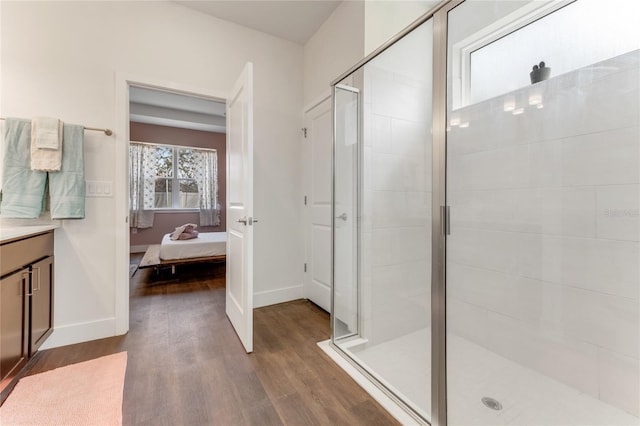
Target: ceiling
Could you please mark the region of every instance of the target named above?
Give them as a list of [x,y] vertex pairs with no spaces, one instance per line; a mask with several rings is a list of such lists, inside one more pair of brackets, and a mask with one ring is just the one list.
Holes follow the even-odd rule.
[[226,133],[225,103],[197,97],[138,87],[130,87],[129,97],[130,101],[130,121],[135,122],[205,131]]
[[201,0],[197,1],[174,1],[177,3],[189,8],[266,33],[300,44],[305,44],[337,7],[341,1],[329,0],[222,0],[216,1]]

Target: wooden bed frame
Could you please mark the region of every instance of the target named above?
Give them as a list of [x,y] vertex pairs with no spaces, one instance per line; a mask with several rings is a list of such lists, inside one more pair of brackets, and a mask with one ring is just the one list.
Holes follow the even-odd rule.
[[172,273],[174,275],[176,266],[197,263],[220,262],[226,262],[226,255],[222,255],[181,259],[167,260],[160,260],[160,244],[154,244],[149,246],[137,268],[141,269],[154,267],[158,273],[161,267],[171,267]]

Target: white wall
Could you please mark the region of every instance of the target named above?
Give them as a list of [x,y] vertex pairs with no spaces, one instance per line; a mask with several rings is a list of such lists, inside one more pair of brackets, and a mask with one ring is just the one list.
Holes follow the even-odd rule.
[[[448,136],[448,202],[451,206],[451,233],[447,245],[447,315],[449,331],[483,346],[496,353],[633,414],[639,416],[640,344],[639,312],[640,204],[640,167],[639,89],[640,51],[630,53],[453,112],[452,117],[468,127],[452,126]],[[505,102],[514,102],[524,110],[519,116],[504,110]],[[529,105],[532,96],[543,103]]]
[[[59,116],[66,121],[91,126],[117,128],[122,117],[115,114],[126,109],[115,103],[119,75],[131,75],[203,89],[208,92],[227,94],[246,61],[253,61],[255,68],[255,216],[261,220],[255,229],[255,279],[256,305],[271,303],[300,296],[302,281],[302,239],[300,234],[299,187],[299,133],[302,105],[302,47],[298,45],[190,10],[170,2],[2,2],[2,38],[0,115],[28,117],[39,115]],[[117,289],[128,285],[119,278],[126,274],[114,270],[119,248],[115,245],[128,231],[122,211],[116,211],[116,198],[87,198],[87,219],[76,221],[64,221],[56,233],[55,331],[48,341],[49,347],[114,335]],[[115,181],[116,146],[123,147],[125,134],[108,137],[96,132],[85,132],[85,179]]]
[[440,0],[424,0],[420,1],[394,0],[367,0],[365,4],[365,37],[364,41],[365,55],[370,53],[390,39],[425,13],[430,9],[440,2]]
[[331,82],[385,42],[391,38],[439,2],[438,0],[407,1],[401,0],[357,0],[353,1],[343,1],[305,45],[304,50],[304,106],[308,105],[321,95],[328,92]]
[[364,1],[344,1],[338,6],[327,20],[304,46],[304,105],[306,106],[320,96],[328,92],[332,81],[364,57]]
[[307,105],[329,90],[331,82],[385,42],[402,30],[438,3],[439,0],[406,1],[402,0],[354,0],[341,3],[327,20],[305,45],[304,50],[304,105]]
[[422,1],[397,1],[357,0],[342,2],[320,28],[304,46],[304,106],[308,105],[319,97],[328,92],[331,82],[408,25],[436,4],[438,0]]

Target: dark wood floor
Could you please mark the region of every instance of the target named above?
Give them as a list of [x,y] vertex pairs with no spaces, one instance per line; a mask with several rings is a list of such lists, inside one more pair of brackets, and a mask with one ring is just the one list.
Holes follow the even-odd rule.
[[121,351],[128,351],[128,363],[124,389],[123,424],[178,425],[393,425],[398,423],[317,347],[316,342],[330,338],[329,315],[309,301],[297,301],[256,309],[254,316],[254,353],[246,354],[225,314],[224,265],[204,265],[189,266],[190,272],[178,270],[177,277],[172,277],[169,271],[157,275],[152,269],[138,270],[131,281],[130,331],[127,335],[43,351],[31,366],[28,375]]

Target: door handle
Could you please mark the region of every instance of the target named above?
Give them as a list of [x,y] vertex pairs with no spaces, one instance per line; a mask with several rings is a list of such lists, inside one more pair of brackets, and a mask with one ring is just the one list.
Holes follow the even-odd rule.
[[245,225],[245,226],[248,225],[250,226],[258,222],[258,219],[253,217],[248,217],[250,218],[243,217],[245,218],[239,219],[236,221],[239,223],[241,223]]
[[342,213],[341,215],[337,216],[336,215],[336,219],[340,219],[344,221],[346,221],[348,217],[346,213]]

